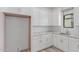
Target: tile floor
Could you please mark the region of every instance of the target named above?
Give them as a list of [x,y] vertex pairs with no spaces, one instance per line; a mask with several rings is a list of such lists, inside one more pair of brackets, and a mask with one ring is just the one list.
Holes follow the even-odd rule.
[[[46,49],[44,49],[38,52],[64,52],[60,50],[55,47],[52,46]],[[20,51],[22,52],[29,52],[29,51],[25,49],[25,50]]]
[[51,46],[53,47],[50,47],[46,49],[39,51],[42,52],[64,52],[60,50],[55,47]]

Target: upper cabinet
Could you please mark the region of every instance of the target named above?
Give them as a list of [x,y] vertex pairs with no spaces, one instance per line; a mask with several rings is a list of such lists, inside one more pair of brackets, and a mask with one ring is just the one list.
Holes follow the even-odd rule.
[[[49,13],[50,9],[48,8],[42,8],[38,7],[40,8],[35,7],[37,8],[32,8],[32,25],[35,26],[49,26],[48,22],[49,20],[49,15],[50,17]],[[51,13],[51,12],[50,11],[50,13]]]
[[75,7],[74,10],[74,25],[79,26],[79,7]]
[[40,8],[40,25],[44,26],[48,26],[48,9],[44,8]]
[[52,17],[50,21],[49,19],[49,25],[54,26],[61,26],[61,8],[52,8],[52,10],[51,14],[52,12],[51,17]]
[[40,9],[38,8],[32,8],[32,24],[33,26],[37,26],[40,25]]
[[48,26],[52,26],[53,24],[52,25],[53,20],[52,11],[52,9],[49,9],[48,12]]

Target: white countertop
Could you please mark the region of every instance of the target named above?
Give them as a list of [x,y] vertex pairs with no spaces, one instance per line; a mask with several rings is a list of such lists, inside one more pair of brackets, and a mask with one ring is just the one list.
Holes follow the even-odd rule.
[[34,31],[33,36],[45,35],[49,33],[59,35],[69,37],[79,39],[79,36],[77,35],[65,35],[55,32],[51,32],[48,31],[44,32],[35,32]]
[[52,34],[60,35],[73,38],[79,39],[79,36],[77,35],[67,35],[58,33],[54,33]]

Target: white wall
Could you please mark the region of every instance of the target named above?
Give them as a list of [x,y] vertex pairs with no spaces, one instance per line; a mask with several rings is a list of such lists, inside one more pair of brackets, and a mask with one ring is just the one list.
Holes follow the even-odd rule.
[[0,7],[0,12],[8,12],[19,13],[27,15],[31,15],[31,12],[32,8],[30,7]]

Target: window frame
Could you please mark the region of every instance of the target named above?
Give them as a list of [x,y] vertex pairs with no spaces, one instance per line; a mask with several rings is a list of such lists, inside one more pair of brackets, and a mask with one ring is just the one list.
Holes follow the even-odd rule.
[[[74,17],[73,13],[71,13],[64,15],[64,12],[63,15],[63,27],[66,28],[74,28],[74,18],[73,15]],[[67,16],[70,15],[72,16],[72,18],[68,18],[68,19],[72,19],[71,22],[71,27],[66,27],[65,24],[65,20],[68,20],[64,18],[66,17],[64,16]]]

